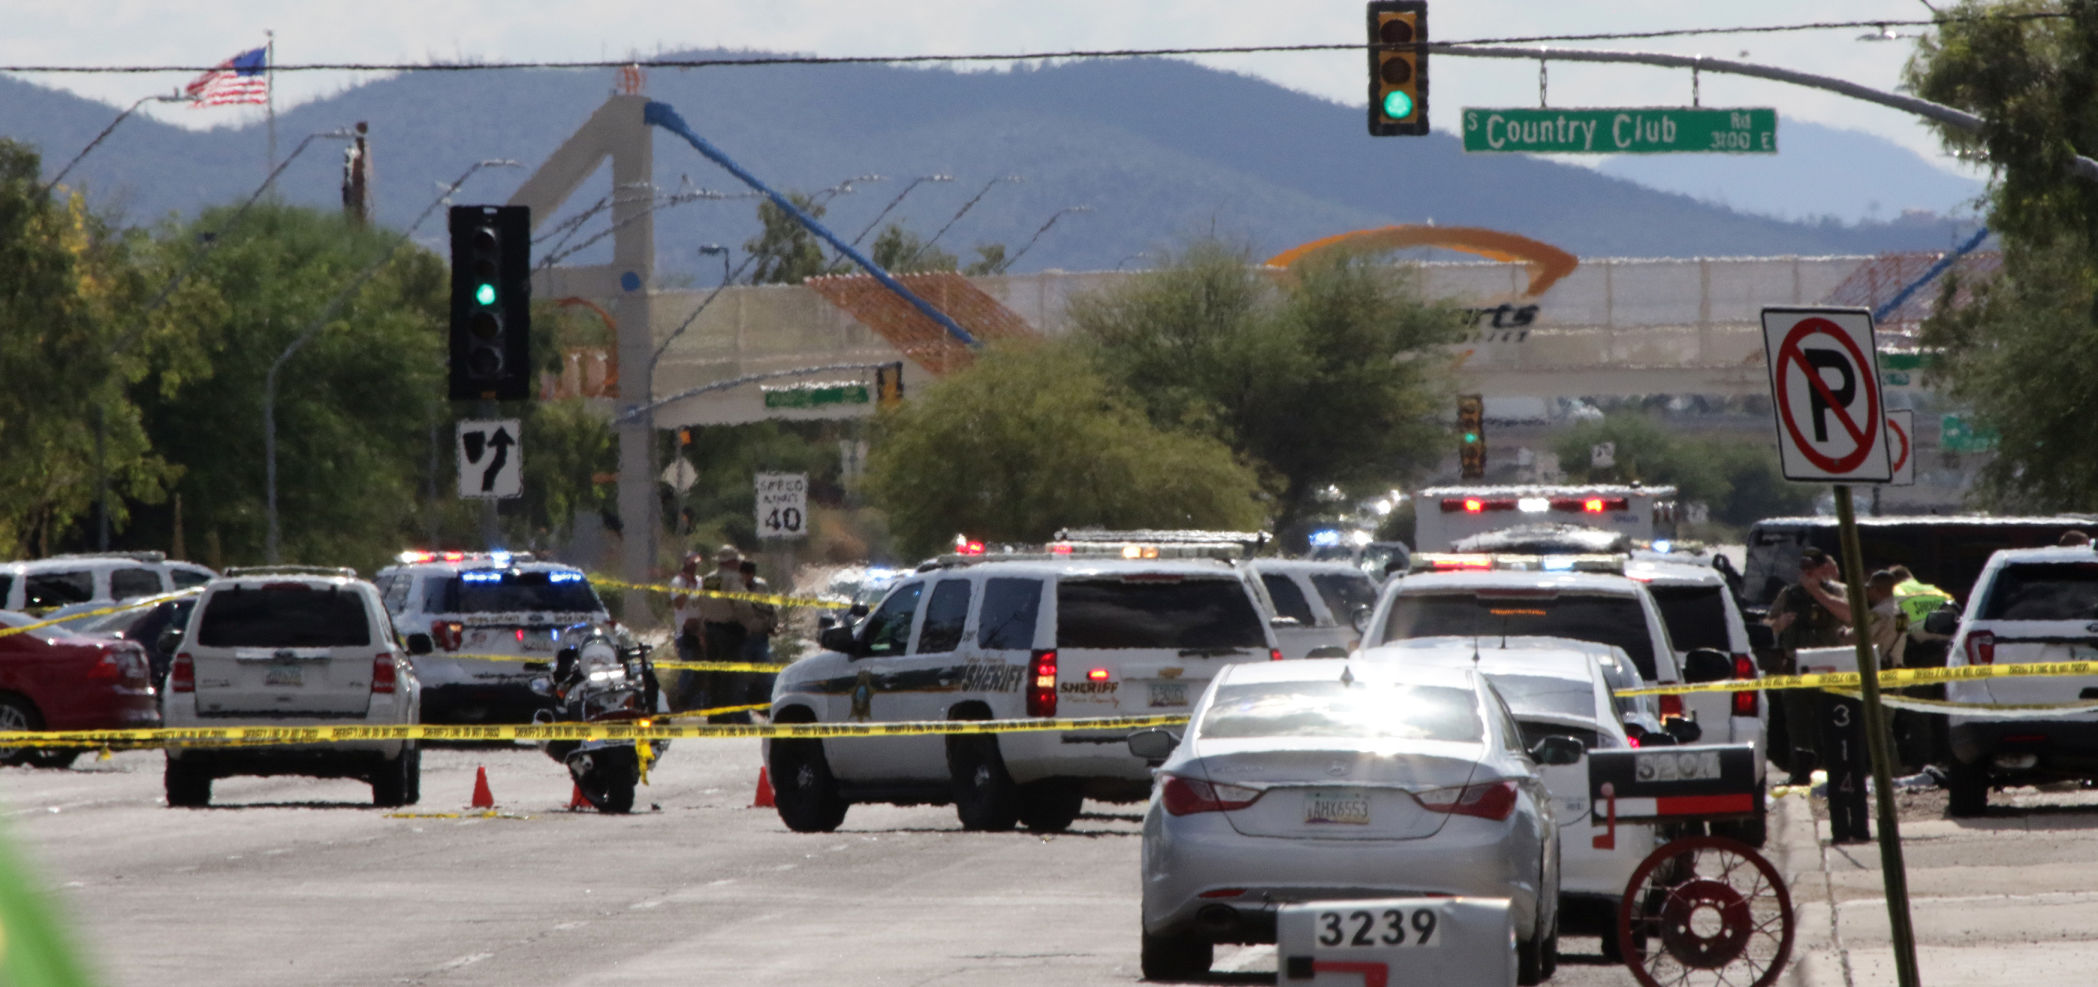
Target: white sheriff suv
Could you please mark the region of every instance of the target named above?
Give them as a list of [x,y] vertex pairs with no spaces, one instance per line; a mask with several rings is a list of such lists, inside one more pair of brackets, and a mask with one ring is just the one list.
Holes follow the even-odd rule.
[[[166,631],[166,650],[174,652],[163,716],[167,727],[405,725],[417,723],[420,689],[414,666],[398,641],[375,588],[352,570],[304,566],[234,568],[207,583],[187,626]],[[419,800],[419,751],[414,741],[388,740],[292,745],[170,747],[166,752],[165,791],[171,808],[209,805],[214,779],[241,775],[296,775],[357,778],[369,782],[376,806],[398,806]]]
[[[1218,668],[1230,663],[1275,661],[1282,654],[1247,570],[1219,558],[1117,558],[1043,555],[951,558],[932,562],[898,580],[872,613],[854,625],[829,628],[822,636],[823,652],[783,668],[775,683],[771,709],[774,723],[880,723],[898,721],[1091,717],[1187,713]],[[1060,831],[1074,821],[1085,797],[1130,803],[1147,799],[1152,780],[1148,763],[1127,751],[1127,730],[1053,730],[976,735],[915,735],[768,741],[766,755],[781,818],[794,831],[830,831],[841,823],[850,802],[953,803],[966,829]]]
[[395,564],[379,571],[374,581],[415,662],[423,683],[425,723],[529,722],[546,701],[531,691],[531,680],[548,672],[565,629],[581,624],[604,624],[610,617],[583,571],[565,564],[537,561],[528,553],[411,551],[402,553]]

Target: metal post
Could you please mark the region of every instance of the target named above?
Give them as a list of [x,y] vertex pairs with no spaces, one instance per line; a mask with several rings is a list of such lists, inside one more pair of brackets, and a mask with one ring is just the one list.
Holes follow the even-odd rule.
[[1842,563],[1860,673],[1864,724],[1878,812],[1877,833],[1897,976],[1900,987],[1915,987],[1919,984],[1914,938],[1890,767],[1891,736],[1880,696],[1877,659],[1873,652],[1869,632],[1869,613],[1865,598],[1865,579],[1850,486],[1838,483],[1833,487],[1842,543]]
[[[498,499],[493,497],[485,497],[482,501],[480,525],[482,548],[491,551],[503,546],[498,545],[499,533]],[[478,416],[483,420],[493,420],[499,416],[500,410],[496,401],[483,399],[478,405]]]

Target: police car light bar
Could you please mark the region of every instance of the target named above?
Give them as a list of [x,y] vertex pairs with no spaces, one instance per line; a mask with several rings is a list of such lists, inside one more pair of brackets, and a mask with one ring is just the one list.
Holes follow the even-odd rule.
[[483,552],[408,550],[396,555],[396,561],[403,564],[442,562],[465,563],[489,563],[499,566],[506,566],[512,563],[526,563],[536,561],[532,552],[489,551]]
[[1590,496],[1519,497],[1448,497],[1440,499],[1440,508],[1445,513],[1478,513],[1498,511],[1517,511],[1528,513],[1562,512],[1595,514],[1629,510],[1629,498],[1621,496]]
[[1411,559],[1413,572],[1481,571],[1486,570],[1519,571],[1557,571],[1625,574],[1625,561],[1623,556],[1603,554],[1558,554],[1552,555],[1465,553],[1416,553]]

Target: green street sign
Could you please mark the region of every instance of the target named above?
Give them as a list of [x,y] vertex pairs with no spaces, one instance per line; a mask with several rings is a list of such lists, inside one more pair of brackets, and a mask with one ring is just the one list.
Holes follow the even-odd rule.
[[1544,108],[1470,109],[1463,110],[1463,139],[1466,152],[1577,153],[1627,154],[1646,153],[1776,153],[1777,111],[1773,108],[1658,108],[1548,109]]
[[861,405],[870,403],[870,391],[865,383],[839,383],[835,384],[812,384],[762,388],[764,407],[768,409],[805,409],[836,405]]
[[1964,453],[1988,451],[1996,446],[2000,435],[1993,429],[1978,427],[1972,422],[1959,415],[1948,414],[1941,417],[1940,447],[1944,452]]

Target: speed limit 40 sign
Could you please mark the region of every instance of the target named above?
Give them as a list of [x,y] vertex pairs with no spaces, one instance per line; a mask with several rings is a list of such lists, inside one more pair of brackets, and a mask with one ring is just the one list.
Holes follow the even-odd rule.
[[756,528],[759,538],[798,538],[806,535],[808,478],[806,473],[757,473],[755,479]]
[[1852,308],[1769,308],[1762,309],[1762,317],[1782,466],[1788,480],[1886,483],[1893,477],[1870,311]]

